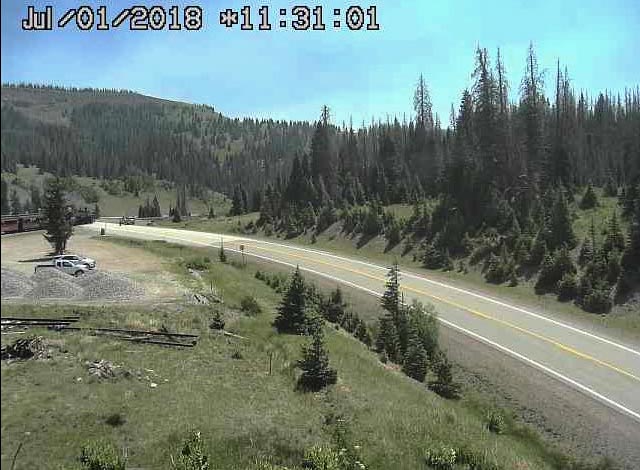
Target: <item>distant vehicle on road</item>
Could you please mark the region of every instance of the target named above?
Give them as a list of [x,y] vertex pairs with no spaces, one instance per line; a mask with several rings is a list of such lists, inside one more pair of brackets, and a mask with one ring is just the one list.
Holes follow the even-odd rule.
[[53,257],[54,260],[65,260],[70,261],[76,264],[86,265],[89,269],[94,269],[96,266],[96,260],[81,255],[75,254],[66,254],[64,255],[58,255]]
[[52,264],[48,265],[37,265],[34,271],[38,271],[44,269],[57,269],[70,275],[77,277],[82,275],[86,273],[90,270],[86,265],[82,264],[77,264],[70,260],[66,260],[56,259]]
[[135,217],[127,217],[123,216],[120,220],[119,225],[135,225],[136,221]]

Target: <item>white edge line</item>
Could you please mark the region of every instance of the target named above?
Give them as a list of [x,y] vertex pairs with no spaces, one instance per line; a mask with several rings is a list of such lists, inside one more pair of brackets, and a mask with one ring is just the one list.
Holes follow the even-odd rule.
[[[539,369],[544,371],[560,380],[570,384],[587,394],[613,407],[640,422],[640,414],[580,383],[540,363],[499,344],[480,335],[442,318],[439,315],[435,317],[441,322],[448,326],[476,339],[492,346]],[[366,292],[377,297],[381,297],[381,294],[372,290],[344,280],[328,274],[319,272],[308,268],[300,267],[300,269],[353,287]],[[269,258],[261,255],[245,253],[250,256],[296,268],[297,265],[287,262]],[[211,243],[202,242],[190,240],[163,234],[165,238],[173,238],[187,242],[212,247]],[[230,251],[240,253],[242,251],[231,248],[226,248]]]
[[[403,270],[402,275],[453,290],[462,293],[499,305],[503,307],[512,309],[533,317],[540,319],[581,334],[634,354],[640,356],[640,352],[629,347],[565,323],[531,311],[512,305],[500,301],[477,293],[437,281],[432,280],[420,275],[414,274]],[[326,252],[319,250],[309,249],[287,244],[282,244],[250,238],[243,238],[250,241],[292,249],[300,251],[318,254],[349,262],[354,262],[366,266],[386,271],[388,268],[352,258],[348,258]],[[242,237],[231,236],[232,238],[243,239]],[[207,233],[205,232],[196,232],[190,231],[194,233]]]

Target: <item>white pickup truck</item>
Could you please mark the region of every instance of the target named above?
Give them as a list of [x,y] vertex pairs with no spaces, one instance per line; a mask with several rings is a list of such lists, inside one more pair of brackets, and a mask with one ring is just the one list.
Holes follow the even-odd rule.
[[64,272],[70,275],[78,277],[84,274],[90,270],[85,264],[76,264],[74,261],[61,259],[54,259],[53,264],[47,265],[37,265],[34,270],[36,271],[43,269],[50,269],[54,268]]
[[84,265],[90,269],[94,269],[96,266],[96,261],[88,257],[76,254],[66,254],[62,255],[53,256],[53,260],[59,260],[70,261],[75,264]]

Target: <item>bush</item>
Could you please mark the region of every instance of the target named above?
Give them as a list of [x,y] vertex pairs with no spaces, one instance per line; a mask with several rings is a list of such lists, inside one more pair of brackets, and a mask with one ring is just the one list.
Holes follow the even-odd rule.
[[436,375],[436,379],[429,383],[429,388],[436,393],[444,398],[451,399],[456,399],[460,398],[460,386],[453,381],[452,367],[444,353],[440,352],[434,359],[432,367]]
[[341,470],[340,461],[338,452],[329,447],[315,446],[305,451],[302,467],[312,470]]
[[566,301],[575,299],[578,293],[578,282],[575,274],[571,273],[566,273],[563,277],[558,284],[557,288],[558,292],[558,301]]
[[447,263],[447,254],[440,248],[436,247],[434,243],[427,244],[423,258],[423,263],[425,268],[430,269],[440,269],[444,267]]
[[256,316],[262,312],[261,306],[256,299],[252,296],[245,296],[241,301],[240,306],[241,310],[248,315],[252,316]]
[[584,310],[593,313],[607,313],[612,309],[611,289],[603,282],[598,282],[590,291],[585,294],[582,300],[582,306]]
[[200,271],[204,271],[208,269],[211,262],[210,258],[206,257],[193,257],[186,261],[185,266],[189,269]]
[[85,470],[125,470],[126,466],[125,460],[119,456],[117,451],[114,446],[103,441],[93,441],[84,445],[81,450],[80,462]]
[[426,464],[435,470],[452,470],[455,468],[457,457],[456,451],[454,448],[442,445],[443,446],[428,449],[425,453],[425,458]]
[[217,311],[216,311],[212,320],[210,324],[210,328],[212,329],[219,330],[223,330],[225,326],[225,322],[221,312]]
[[505,420],[501,413],[496,411],[492,411],[487,414],[487,429],[491,432],[498,434],[504,434],[506,426]]
[[171,455],[171,470],[209,470],[210,468],[207,455],[205,454],[200,432],[193,432],[191,436],[185,441],[177,457],[175,458]]

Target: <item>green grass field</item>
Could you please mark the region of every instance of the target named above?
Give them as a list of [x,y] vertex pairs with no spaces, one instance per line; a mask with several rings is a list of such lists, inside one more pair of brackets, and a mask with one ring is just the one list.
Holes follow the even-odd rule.
[[[130,468],[169,468],[170,459],[189,432],[197,428],[202,434],[214,469],[252,469],[256,460],[268,456],[275,462],[291,466],[299,466],[305,449],[315,444],[330,443],[330,429],[325,423],[329,416],[342,415],[349,424],[354,445],[359,445],[368,469],[423,469],[426,448],[443,445],[461,448],[485,457],[502,469],[564,469],[557,454],[527,430],[513,426],[502,436],[486,431],[483,410],[476,402],[444,400],[395,370],[381,364],[374,353],[342,331],[326,328],[331,364],[338,369],[339,383],[323,393],[307,394],[294,391],[297,361],[304,337],[277,334],[270,324],[280,297],[253,276],[256,268],[251,263],[243,269],[214,261],[199,281],[188,273],[183,261],[197,255],[217,260],[215,251],[174,246],[160,242],[140,242],[112,239],[116,242],[152,251],[166,258],[172,269],[192,289],[206,291],[213,284],[224,299],[226,329],[247,338],[243,340],[221,336],[208,328],[213,308],[178,303],[153,307],[33,307],[3,305],[3,315],[58,316],[74,312],[81,314],[83,325],[146,328],[166,327],[171,331],[199,333],[200,337],[197,347],[182,350],[151,345],[136,344],[75,332],[32,331],[51,341],[52,358],[2,364],[2,466],[8,466],[19,443],[24,444],[15,469],[40,468],[73,468],[82,444],[91,439],[104,438],[127,451]],[[131,376],[100,380],[89,376],[85,362],[105,359],[131,372]],[[264,312],[256,317],[248,318],[236,309],[241,299],[248,293],[256,297]],[[269,375],[269,356],[274,361]],[[3,335],[3,344],[13,338]]]

